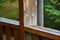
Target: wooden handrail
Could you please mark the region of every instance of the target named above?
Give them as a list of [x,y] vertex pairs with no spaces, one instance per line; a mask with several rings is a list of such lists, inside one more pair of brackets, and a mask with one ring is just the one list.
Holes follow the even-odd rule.
[[[60,36],[59,36],[52,34],[41,31],[33,29],[32,28],[24,27],[25,32],[27,32],[40,36],[50,38],[56,40],[54,39],[60,40]],[[7,24],[8,26],[12,28],[16,28],[19,29],[17,25],[8,24],[3,22],[0,22],[0,25],[4,26],[2,25],[6,26]],[[13,27],[11,27],[11,26],[12,26]]]

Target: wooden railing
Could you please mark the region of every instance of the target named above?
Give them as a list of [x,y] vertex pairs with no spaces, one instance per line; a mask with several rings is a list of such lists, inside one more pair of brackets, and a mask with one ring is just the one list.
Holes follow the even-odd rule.
[[[24,33],[25,37],[22,39],[27,40],[60,40],[60,34],[55,34],[57,33],[53,34],[48,32],[42,31],[38,29],[35,27],[24,27],[25,35]],[[8,40],[21,40],[20,37],[21,39],[20,35],[21,37],[20,33],[19,29],[20,31],[19,25],[11,23],[6,22],[7,20],[4,22],[5,21],[0,21],[0,40],[5,40],[3,39]],[[52,31],[53,31],[53,30],[52,29]],[[59,33],[60,33],[60,32],[59,31]],[[27,34],[28,34],[28,35],[27,36]],[[5,35],[5,36],[4,37],[4,35]],[[30,35],[30,36],[29,37],[29,35]]]
[[[6,23],[0,22],[0,40],[6,39],[5,40],[12,40],[13,38],[14,40],[19,40],[19,30],[18,30],[18,26],[15,25],[11,25],[11,24],[5,24]],[[4,35],[7,35],[4,37]],[[6,37],[6,38],[5,37]]]
[[[23,6],[24,8],[23,4],[23,0],[19,0],[19,25],[14,24],[10,22],[9,24],[9,20],[7,24],[6,20],[4,21],[0,21],[0,40],[60,40],[60,33],[59,35],[60,32],[56,33],[57,32],[53,33],[53,29],[52,32],[48,32],[48,30],[46,31],[40,29],[42,28],[38,29],[37,27],[24,27],[24,10]],[[27,34],[28,34],[28,35],[27,36]]]

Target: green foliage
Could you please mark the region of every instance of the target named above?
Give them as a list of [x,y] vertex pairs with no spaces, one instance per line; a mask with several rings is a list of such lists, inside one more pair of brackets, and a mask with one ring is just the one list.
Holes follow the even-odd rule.
[[12,3],[16,1],[17,0],[8,0]]
[[59,1],[57,0],[51,0],[52,3],[55,4]]
[[60,10],[55,7],[59,5],[51,4],[51,2],[47,3],[45,1],[45,7],[44,5],[45,9],[44,12],[45,12],[44,16],[45,14],[44,18],[45,16],[45,26],[51,28],[55,29],[60,30]]
[[3,3],[8,1],[11,2],[15,2],[17,0],[0,0],[0,3]]
[[6,2],[8,0],[0,0],[0,3]]
[[11,3],[16,2],[14,1],[18,1],[16,0],[0,0],[0,9],[3,8],[3,4],[7,2],[8,1]]
[[52,3],[58,5],[60,5],[60,0],[51,0]]

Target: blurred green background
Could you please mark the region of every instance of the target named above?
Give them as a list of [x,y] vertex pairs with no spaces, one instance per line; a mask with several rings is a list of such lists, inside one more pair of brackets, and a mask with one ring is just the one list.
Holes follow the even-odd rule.
[[18,0],[0,0],[0,17],[8,18],[9,19],[18,20],[19,18],[19,13],[18,15],[19,11],[19,5]]
[[57,29],[55,30],[60,30],[60,0],[44,0],[44,26],[50,28]]

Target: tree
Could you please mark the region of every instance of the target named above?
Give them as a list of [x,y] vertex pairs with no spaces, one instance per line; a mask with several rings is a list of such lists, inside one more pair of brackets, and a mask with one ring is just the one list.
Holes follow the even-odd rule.
[[[60,6],[59,8],[60,5],[56,5],[59,3],[58,0],[53,0],[51,1],[47,0],[45,3],[45,4],[44,8],[45,6],[44,12],[45,22],[45,26],[51,28],[60,30],[60,8],[59,10]],[[48,1],[48,4],[47,2]]]

